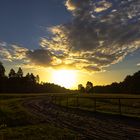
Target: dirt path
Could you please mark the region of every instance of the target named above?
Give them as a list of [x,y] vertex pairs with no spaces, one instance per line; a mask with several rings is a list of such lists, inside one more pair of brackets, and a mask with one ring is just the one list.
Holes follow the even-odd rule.
[[28,100],[23,103],[23,106],[27,109],[32,113],[40,117],[40,122],[45,122],[53,124],[58,127],[68,128],[80,134],[80,139],[85,140],[135,140],[140,140],[140,120],[136,119],[122,117],[110,115],[101,114],[97,113],[90,113],[88,112],[75,109],[67,109],[63,107],[61,107],[50,102],[49,99],[45,100],[39,99],[31,99],[33,100]]

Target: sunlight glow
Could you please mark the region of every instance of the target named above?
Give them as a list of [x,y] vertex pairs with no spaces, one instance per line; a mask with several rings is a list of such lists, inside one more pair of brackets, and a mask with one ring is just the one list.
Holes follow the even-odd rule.
[[53,72],[52,75],[52,79],[54,83],[64,87],[67,88],[73,88],[75,86],[76,82],[76,71],[72,70],[57,70]]

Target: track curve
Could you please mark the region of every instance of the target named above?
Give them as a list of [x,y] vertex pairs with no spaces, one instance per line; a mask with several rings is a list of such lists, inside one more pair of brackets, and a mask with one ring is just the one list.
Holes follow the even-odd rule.
[[75,109],[67,109],[64,107],[59,106],[52,103],[50,97],[43,99],[32,99],[24,101],[22,105],[29,111],[37,116],[39,116],[40,120],[38,121],[49,123],[61,128],[67,128],[76,132],[80,135],[79,139],[84,140],[112,140],[139,140],[140,138],[140,120],[136,120],[131,118],[127,118],[109,115],[101,114],[88,113],[88,112]]

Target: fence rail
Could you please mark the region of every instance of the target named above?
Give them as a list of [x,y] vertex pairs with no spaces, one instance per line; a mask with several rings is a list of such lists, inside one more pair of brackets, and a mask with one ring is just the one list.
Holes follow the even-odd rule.
[[[89,96],[91,97],[84,96],[86,97],[82,96],[72,96],[58,95],[54,95],[56,96],[51,96],[52,100],[52,101],[54,104],[58,104],[60,106],[65,106],[67,108],[71,107],[70,106],[69,103],[70,99],[73,99],[75,101],[75,105],[73,105],[74,107],[78,109],[80,106],[80,101],[84,99],[85,100],[93,100],[93,110],[94,112],[99,111],[98,106],[98,105],[96,104],[105,103],[104,101],[100,101],[101,100],[111,100],[113,101],[106,102],[107,103],[111,105],[114,104],[117,109],[117,114],[122,115],[124,115],[122,110],[124,107],[128,108],[128,107],[130,108],[131,107],[132,114],[134,111],[132,108],[137,109],[137,116],[140,117],[140,97],[136,98],[128,97],[93,97]],[[124,100],[129,100],[128,103],[129,104],[130,101],[130,105],[125,105],[124,104]],[[133,105],[136,99],[137,101],[137,106],[133,106]],[[117,102],[113,102],[114,99]],[[131,104],[131,101],[133,101],[133,104]],[[62,105],[62,101],[63,101],[63,105]],[[99,103],[99,102],[99,101],[101,102]],[[65,101],[65,105],[64,103]]]

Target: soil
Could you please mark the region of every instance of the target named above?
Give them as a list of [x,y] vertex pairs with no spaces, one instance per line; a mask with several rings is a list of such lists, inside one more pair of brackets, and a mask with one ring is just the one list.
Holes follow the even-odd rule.
[[47,99],[33,99],[27,100],[23,102],[23,106],[29,111],[35,115],[39,117],[39,121],[43,123],[47,123],[55,125],[56,127],[63,128],[67,128],[78,134],[78,140],[140,140],[140,119],[127,117],[116,115],[112,115],[100,113],[91,112],[78,109],[62,107],[62,106],[52,103],[50,99],[49,98]]

